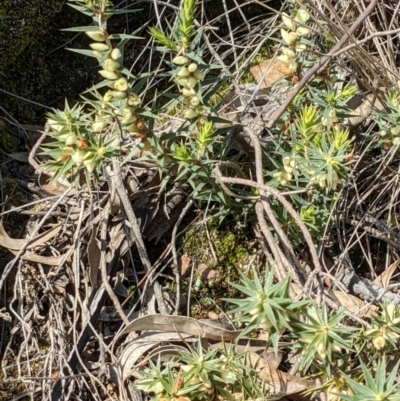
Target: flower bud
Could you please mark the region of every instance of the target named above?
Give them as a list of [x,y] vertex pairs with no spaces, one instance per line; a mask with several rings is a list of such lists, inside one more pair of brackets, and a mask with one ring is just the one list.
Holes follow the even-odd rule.
[[386,340],[385,339],[383,336],[378,336],[373,339],[373,343],[375,347],[378,350],[382,350],[380,349],[384,348]]
[[298,27],[296,31],[297,35],[300,36],[304,36],[308,35],[311,31],[309,28],[305,27]]
[[131,106],[135,106],[135,107],[140,105],[140,99],[138,95],[134,93],[130,93],[128,97],[127,103]]
[[103,52],[101,51],[97,51],[96,50],[92,51],[92,52],[95,57],[100,58],[103,54]]
[[186,77],[181,78],[177,77],[175,81],[178,85],[183,86],[187,86],[188,84],[188,78]]
[[294,44],[297,40],[298,38],[298,34],[294,32],[287,33],[289,32],[285,31],[287,30],[281,29],[281,34],[284,41],[286,43],[289,45],[290,45]]
[[71,134],[66,138],[65,143],[66,145],[70,146],[76,143],[77,139],[77,136],[75,134]]
[[89,46],[94,50],[96,51],[103,52],[109,50],[109,46],[103,43],[91,43]]
[[94,122],[91,127],[93,132],[100,132],[104,129],[105,125],[106,124],[102,121],[97,121],[99,122]]
[[262,319],[261,324],[264,331],[268,331],[272,328],[272,324],[269,319],[266,316]]
[[68,133],[64,133],[57,136],[57,139],[62,142],[65,142],[66,140],[71,134],[70,132],[66,132]]
[[277,57],[276,57],[281,63],[285,64],[289,64],[291,63],[291,59],[286,55],[281,55]]
[[61,125],[56,121],[52,119],[48,119],[47,122],[47,123],[53,130],[57,131],[61,131],[63,128],[63,126]]
[[87,36],[88,36],[93,40],[100,42],[104,42],[105,40],[105,35],[100,31],[89,31],[85,32]]
[[298,10],[295,19],[295,21],[301,23],[301,24],[305,24],[309,19],[310,18],[310,14],[307,11],[303,10]]
[[104,67],[106,71],[114,72],[120,68],[120,64],[116,61],[112,59],[106,59],[104,63]]
[[94,170],[96,166],[96,161],[95,163],[94,159],[90,159],[88,160],[84,160],[83,163],[89,172],[90,173],[92,173]]
[[65,147],[61,149],[61,152],[62,156],[69,156],[73,153],[74,149],[71,147]]
[[183,56],[177,56],[171,61],[176,65],[186,65],[184,64],[188,63],[189,59],[187,57]]
[[204,80],[205,75],[201,71],[197,70],[193,72],[193,77],[200,81]]
[[121,119],[121,123],[125,125],[133,123],[137,121],[137,117],[136,117],[134,108],[132,107],[128,107],[123,110],[123,119]]
[[288,48],[284,47],[281,50],[283,54],[287,56],[290,60],[290,58],[294,58],[296,56],[295,52],[292,52],[294,51]]
[[249,313],[251,316],[255,316],[259,314],[263,309],[262,305],[260,304],[258,305],[254,308],[249,311]]
[[288,28],[293,31],[295,30],[295,26],[294,22],[291,17],[290,18],[287,14],[283,13],[282,16],[282,21],[286,26]]
[[284,171],[282,174],[282,179],[289,182],[292,180],[293,176],[291,173]]
[[126,78],[122,77],[123,78],[120,78],[116,81],[114,83],[114,88],[119,91],[126,91],[128,88],[128,82]]
[[288,157],[284,157],[282,160],[282,161],[285,166],[289,166],[291,162],[291,157],[287,156]]
[[121,119],[121,124],[126,125],[128,125],[134,123],[137,119],[137,117],[136,116],[133,116],[129,117],[125,117]]
[[322,341],[317,344],[317,352],[321,361],[325,360],[327,354],[326,351],[325,347]]
[[103,101],[104,103],[108,103],[112,98],[112,96],[111,91],[107,91],[104,95],[103,97]]
[[195,88],[196,84],[197,86],[198,80],[194,77],[189,77],[187,80],[187,86],[190,88]]
[[115,48],[111,51],[110,56],[112,59],[117,61],[118,60],[122,57],[122,54],[119,48]]
[[189,75],[189,71],[188,68],[184,67],[178,72],[177,76],[180,77],[186,77]]
[[121,99],[126,97],[127,95],[127,93],[122,91],[112,90],[114,91],[110,91],[111,96],[116,99]]
[[134,115],[135,111],[136,110],[132,107],[125,107],[122,113],[123,116],[126,117],[132,117]]
[[101,156],[102,156],[106,153],[106,149],[103,145],[103,147],[101,147],[97,150],[97,154]]
[[191,63],[190,65],[189,63],[188,70],[191,74],[192,73],[196,71],[198,67],[197,64],[193,63]]
[[189,97],[193,95],[192,91],[191,90],[191,89],[186,88],[182,88],[182,92],[181,90],[182,96],[187,97]]
[[304,51],[305,49],[306,51],[306,44],[302,43],[298,43],[297,45],[296,43],[295,49],[297,53],[300,53]]
[[192,97],[190,102],[192,106],[198,106],[200,103],[200,101],[197,96],[194,96]]
[[188,109],[190,110],[187,110],[184,116],[187,119],[192,119],[198,117],[200,113],[199,113],[192,109]]
[[101,76],[107,79],[114,80],[118,79],[118,74],[117,74],[114,72],[109,71],[105,70],[100,70],[99,73]]
[[79,149],[73,153],[72,156],[73,161],[78,165],[80,165],[83,161],[85,159],[86,153],[84,150]]

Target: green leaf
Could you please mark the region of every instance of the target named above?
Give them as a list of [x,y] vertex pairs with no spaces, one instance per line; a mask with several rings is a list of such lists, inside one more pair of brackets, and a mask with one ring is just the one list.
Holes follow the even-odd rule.
[[143,37],[139,37],[134,35],[126,34],[111,34],[109,37],[109,39],[144,39]]
[[177,51],[177,45],[173,42],[159,29],[155,27],[150,27],[149,30],[150,35],[153,37],[156,42],[164,46],[168,49],[173,51]]
[[82,32],[91,31],[96,32],[100,30],[101,29],[97,26],[92,25],[90,26],[84,26],[67,28],[61,29],[61,31],[74,32]]
[[142,11],[142,9],[120,9],[116,10],[108,10],[103,14],[107,16],[118,15],[130,13],[133,13]]
[[90,16],[88,17],[93,17],[94,15],[93,11],[87,8],[88,7],[83,7],[72,4],[70,2],[66,3],[71,7],[77,10],[85,15]]
[[66,48],[66,50],[67,50],[78,53],[79,54],[83,54],[81,55],[92,57],[97,58],[97,57],[93,52],[92,50],[85,50],[69,48]]

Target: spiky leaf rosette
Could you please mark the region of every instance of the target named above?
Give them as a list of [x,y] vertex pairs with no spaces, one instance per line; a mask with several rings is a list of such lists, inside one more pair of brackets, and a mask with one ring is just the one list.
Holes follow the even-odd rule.
[[293,325],[293,335],[297,339],[293,346],[303,357],[299,370],[307,371],[313,362],[321,364],[326,372],[330,375],[332,365],[343,350],[352,351],[352,331],[356,330],[355,328],[345,327],[340,327],[339,325],[344,316],[344,311],[329,314],[325,303],[322,308],[314,307],[308,308],[305,313],[307,321],[304,323],[296,321]]
[[255,270],[254,276],[252,280],[241,273],[242,280],[242,284],[231,283],[232,286],[247,296],[243,299],[226,299],[226,301],[238,306],[231,311],[231,313],[241,314],[237,319],[238,322],[246,323],[247,325],[243,332],[244,335],[260,327],[267,332],[276,353],[278,349],[278,341],[281,334],[286,330],[292,330],[292,323],[294,315],[308,305],[309,301],[293,301],[289,296],[289,290],[291,282],[291,277],[287,277],[274,285],[274,271],[265,270],[264,286]]

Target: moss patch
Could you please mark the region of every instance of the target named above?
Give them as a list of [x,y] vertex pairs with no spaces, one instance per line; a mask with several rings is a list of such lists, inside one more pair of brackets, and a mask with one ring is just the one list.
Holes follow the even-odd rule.
[[[221,302],[221,298],[233,298],[239,295],[236,290],[229,285],[229,282],[238,282],[240,279],[239,271],[244,271],[248,264],[253,253],[251,242],[249,239],[253,236],[245,230],[231,224],[227,224],[223,226],[218,226],[216,221],[209,224],[209,238],[204,227],[200,232],[192,230],[188,232],[184,240],[184,253],[188,255],[194,263],[194,274],[192,286],[192,298],[191,302],[192,308],[191,312],[194,317],[202,316],[205,312],[212,311],[219,312],[215,305],[225,309]],[[207,266],[209,270],[216,273],[216,277],[208,279],[200,276],[199,269],[200,265]],[[210,245],[211,242],[215,254],[214,258]],[[184,289],[184,293],[187,293],[187,289]]]
[[[81,35],[71,41],[74,36],[69,32],[60,32],[64,28],[88,24],[88,20],[76,11],[66,5],[66,0],[34,0],[30,2],[18,0],[6,0],[0,4],[0,87],[5,90],[14,94],[50,107],[62,107],[65,98],[74,98],[92,83],[97,61],[66,51],[64,47],[81,47],[86,38]],[[0,91],[0,103],[5,110],[21,123],[33,124],[42,122],[46,109],[23,101]]]

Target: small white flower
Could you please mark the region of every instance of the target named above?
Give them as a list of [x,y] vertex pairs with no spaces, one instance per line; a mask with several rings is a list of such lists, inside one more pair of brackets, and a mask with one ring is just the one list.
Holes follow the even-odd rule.
[[128,88],[128,82],[126,78],[122,77],[123,78],[120,78],[116,81],[114,83],[114,88],[119,91],[126,91]]

